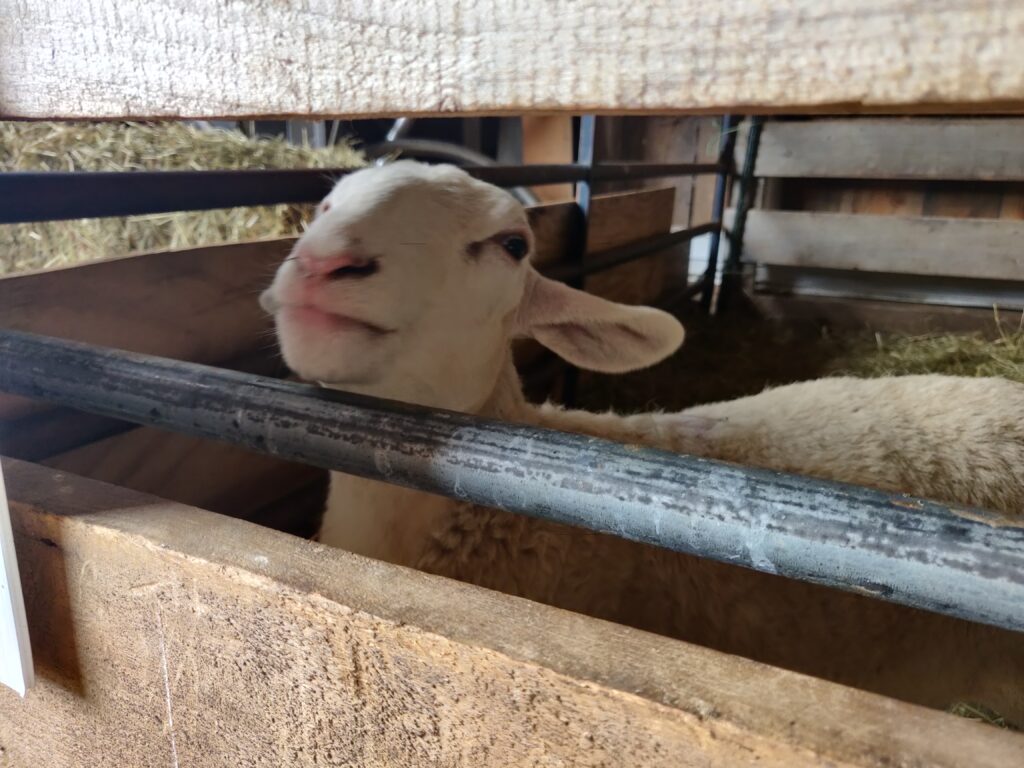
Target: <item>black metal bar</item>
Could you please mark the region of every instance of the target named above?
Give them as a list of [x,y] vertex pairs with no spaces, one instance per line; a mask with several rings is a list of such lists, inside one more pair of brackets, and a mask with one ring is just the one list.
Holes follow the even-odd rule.
[[[734,162],[737,120],[732,115],[724,115],[720,137],[719,167],[721,169],[717,176],[713,205],[712,219],[720,225],[723,219],[728,182]],[[709,248],[708,264],[703,281],[700,302],[701,308],[706,312],[710,312],[713,298],[720,240],[720,231],[712,233]]]
[[257,206],[284,203],[301,203],[319,200],[329,191],[334,180],[345,173],[344,169],[317,170],[229,171],[85,172],[0,173],[0,223],[13,223],[112,216],[126,216],[188,210],[204,210],[241,206]]
[[[578,269],[582,269],[588,248],[589,227],[592,199],[592,186],[590,177],[594,170],[596,127],[596,115],[585,115],[580,118],[577,154],[577,166],[587,170],[587,177],[579,180],[576,185],[576,200],[579,212],[575,225],[573,238],[568,256],[570,260]],[[570,280],[570,284],[578,288],[583,288],[582,271],[576,278]]]
[[[588,177],[579,181],[576,186],[577,215],[568,255],[568,266],[572,274],[567,281],[570,286],[580,289],[584,286],[584,271],[588,246],[589,229],[592,195],[590,176],[594,168],[596,125],[596,115],[585,115],[580,118],[577,148],[577,165],[587,169]],[[562,384],[562,402],[567,406],[572,406],[575,401],[579,377],[579,372],[574,366],[568,365],[565,371]]]
[[[397,154],[402,157],[422,160],[426,159],[458,165],[466,170],[470,167],[496,167],[498,164],[488,156],[458,144],[432,140],[399,138],[364,147],[364,153],[368,156],[376,159],[376,165],[387,165],[387,155]],[[510,191],[523,205],[532,206],[539,204],[538,198],[527,187],[510,187]]]
[[702,293],[705,289],[707,274],[703,273],[699,278],[689,285],[680,290],[674,292],[655,301],[652,305],[670,312],[677,311],[680,304],[691,299],[695,296]]
[[[584,222],[588,221],[592,197],[591,182],[597,170],[594,163],[595,149],[596,115],[585,115],[580,118],[579,135],[577,155],[577,166],[587,170],[587,176],[578,181],[576,193],[577,202],[584,215]],[[584,237],[583,244],[585,250],[586,242]],[[607,167],[607,171],[611,172],[611,168]]]
[[554,279],[569,282],[619,266],[691,240],[698,236],[718,230],[718,225],[712,221],[698,226],[652,237],[590,255],[584,264],[564,263],[540,269],[543,274]]
[[1024,630],[1024,528],[998,525],[999,516],[980,510],[966,510],[869,489],[745,467],[548,430],[515,425],[192,364],[107,349],[22,332],[0,331],[0,390],[108,416],[232,443],[255,451],[589,529],[776,574],[875,595],[888,600],[1016,630]]
[[[0,173],[0,224],[98,217],[122,216],[235,207],[318,202],[328,192],[335,181],[352,169],[304,169],[288,170],[85,172],[18,172]],[[467,173],[499,186],[508,187],[569,183],[590,179],[593,172],[603,178],[643,178],[718,172],[718,165],[696,164],[645,166],[634,169],[623,165],[599,166],[593,170],[576,164],[537,165],[466,168]]]
[[763,118],[755,115],[751,120],[745,150],[743,165],[739,179],[735,217],[731,229],[728,233],[730,247],[728,257],[723,267],[722,283],[716,311],[721,312],[727,310],[730,304],[742,287],[742,255],[745,233],[745,227],[748,213],[753,204],[753,200],[756,190],[756,182],[754,175],[763,123]]
[[594,165],[589,178],[591,182],[637,180],[683,176],[718,174],[724,170],[728,172],[728,167],[718,163],[690,163],[668,164],[637,162],[615,163],[606,163],[602,162]]

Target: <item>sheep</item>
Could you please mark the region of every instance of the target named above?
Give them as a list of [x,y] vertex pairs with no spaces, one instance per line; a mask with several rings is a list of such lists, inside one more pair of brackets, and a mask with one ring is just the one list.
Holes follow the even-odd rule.
[[1024,385],[1004,379],[945,376],[932,374],[868,379],[836,377],[779,387],[737,400],[698,406],[676,414],[642,414],[630,417],[565,411],[548,403],[541,407],[539,424],[556,429],[649,444],[672,451],[840,481],[998,511],[1010,519],[1024,514]]
[[[513,338],[531,337],[578,367],[616,374],[653,364],[676,351],[684,336],[680,323],[663,311],[612,303],[539,276],[528,261],[535,245],[525,210],[510,195],[453,167],[401,162],[351,173],[336,185],[260,300],[273,316],[284,360],[299,376],[333,388],[628,442],[994,508],[1012,516],[1024,511],[1024,387],[1003,380],[924,376],[863,381],[840,378],[781,387],[755,396],[672,414],[595,414],[527,403],[509,351]],[[1024,723],[1024,635],[659,549],[334,472],[319,540],[350,551],[447,576],[929,706],[944,707],[956,700],[982,701],[1011,720]]]

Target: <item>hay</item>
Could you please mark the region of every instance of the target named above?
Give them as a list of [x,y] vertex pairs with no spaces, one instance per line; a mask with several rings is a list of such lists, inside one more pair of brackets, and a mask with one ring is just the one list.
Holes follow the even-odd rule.
[[1016,731],[1022,730],[1016,724],[1010,723],[1002,716],[984,705],[968,702],[957,702],[948,708],[947,712],[954,715],[983,723],[1007,730]]
[[829,364],[830,372],[863,377],[933,373],[975,377],[998,376],[1024,383],[1024,315],[1016,329],[997,322],[998,333],[996,338],[989,338],[982,334],[936,334],[906,337],[877,334],[872,340],[856,339],[847,343],[847,350]]
[[[121,171],[357,167],[365,164],[360,154],[346,143],[319,150],[291,145],[281,139],[250,139],[237,131],[201,130],[187,124],[173,122],[150,124],[126,123],[0,122],[0,171]],[[299,233],[312,212],[312,206],[276,206],[0,226],[0,274],[64,265],[137,251],[179,248]]]

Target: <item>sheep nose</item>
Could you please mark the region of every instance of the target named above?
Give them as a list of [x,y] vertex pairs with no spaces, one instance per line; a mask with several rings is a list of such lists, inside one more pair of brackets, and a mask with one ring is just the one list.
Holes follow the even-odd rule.
[[301,251],[295,256],[304,275],[309,279],[332,280],[351,278],[366,277],[375,273],[378,268],[377,258],[364,256],[350,251],[345,251],[326,256],[315,256],[308,252]]

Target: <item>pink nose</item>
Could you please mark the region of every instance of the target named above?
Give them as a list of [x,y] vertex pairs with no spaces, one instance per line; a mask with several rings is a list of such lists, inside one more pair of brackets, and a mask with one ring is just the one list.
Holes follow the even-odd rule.
[[347,277],[367,276],[376,271],[376,260],[350,251],[344,251],[327,256],[315,256],[305,251],[300,251],[295,255],[301,270],[306,277],[332,280]]

